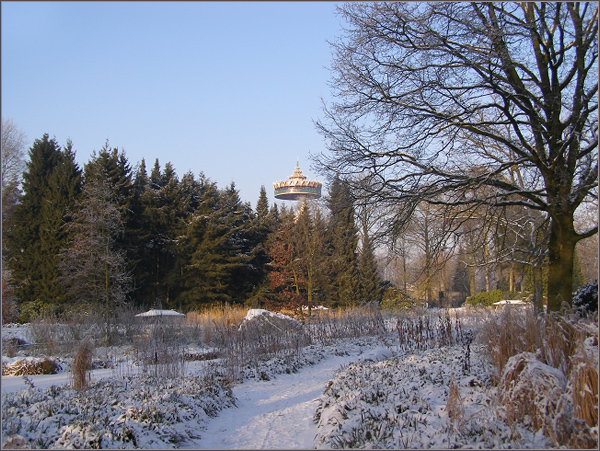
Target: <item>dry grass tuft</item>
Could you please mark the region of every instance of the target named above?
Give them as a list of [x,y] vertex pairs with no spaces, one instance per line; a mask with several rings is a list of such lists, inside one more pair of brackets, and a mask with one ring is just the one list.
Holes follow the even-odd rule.
[[502,374],[505,365],[512,356],[525,352],[534,352],[542,347],[543,339],[540,329],[542,320],[536,317],[533,310],[529,309],[522,311],[512,308],[506,308],[490,318],[482,328],[480,338],[486,346],[488,350],[488,355],[492,365],[496,368],[498,375]]
[[78,348],[75,354],[71,368],[71,371],[73,379],[73,385],[75,389],[82,390],[88,386],[88,373],[91,368],[92,364],[93,349],[89,340],[85,340]]
[[498,386],[498,400],[505,409],[505,418],[509,424],[527,419],[536,430],[546,426],[546,416],[552,417],[557,410],[558,400],[565,391],[566,380],[563,374],[558,370],[542,363],[537,360],[534,354],[525,352],[510,358],[506,365]]
[[585,421],[588,427],[593,427],[598,425],[598,372],[595,363],[587,354],[582,353],[575,364],[571,375],[571,379],[573,395],[573,401],[574,417]]
[[589,432],[598,426],[598,356],[597,351],[598,335],[597,320],[586,319],[564,312],[535,316],[532,311],[507,310],[493,316],[482,328],[481,338],[487,347],[488,357],[498,371],[500,378],[498,386],[498,400],[505,408],[505,417],[508,423],[523,421],[535,428],[542,428],[557,446],[580,447],[589,447],[590,443],[597,445],[597,433],[595,437]]
[[10,364],[2,364],[2,376],[45,375],[58,373],[61,369],[59,365],[55,361],[48,358],[44,358],[30,359],[26,358],[24,359],[20,359]]
[[452,373],[449,387],[449,391],[448,396],[446,402],[446,409],[449,418],[456,428],[460,428],[464,421],[465,411],[464,402],[460,394],[458,384],[455,380]]

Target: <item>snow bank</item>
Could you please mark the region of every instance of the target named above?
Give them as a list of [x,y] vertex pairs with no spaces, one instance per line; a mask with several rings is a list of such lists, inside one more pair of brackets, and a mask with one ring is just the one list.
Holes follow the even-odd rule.
[[364,363],[371,362],[376,363],[393,357],[393,352],[388,348],[381,346],[374,349],[370,350],[360,357],[359,362],[366,362]]
[[263,309],[250,309],[242,321],[239,328],[240,331],[252,325],[256,325],[266,327],[270,330],[282,331],[291,329],[294,330],[300,330],[302,327],[301,323],[294,319],[288,316]]

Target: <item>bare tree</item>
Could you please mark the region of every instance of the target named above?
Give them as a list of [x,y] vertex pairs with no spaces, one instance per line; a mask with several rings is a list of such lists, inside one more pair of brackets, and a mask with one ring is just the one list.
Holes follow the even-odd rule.
[[61,279],[67,288],[67,292],[79,302],[84,302],[101,309],[104,305],[106,325],[106,341],[110,342],[110,316],[116,306],[122,305],[131,286],[131,276],[126,269],[125,252],[115,247],[116,240],[122,233],[124,228],[119,210],[113,198],[114,194],[107,176],[89,177],[83,189],[82,198],[78,204],[78,210],[72,214],[73,221],[65,225],[72,235],[69,245],[60,255],[59,268],[61,272]]
[[25,135],[11,119],[2,118],[1,131],[1,163],[2,217],[2,241],[3,245],[2,260],[2,321],[10,321],[15,319],[17,310],[11,282],[12,276],[5,263],[4,241],[4,233],[9,228],[14,207],[18,200],[20,193],[19,187],[25,165],[24,157]]
[[2,226],[4,230],[10,217],[13,208],[18,198],[19,192],[19,186],[25,166],[24,154],[26,136],[22,130],[10,119],[2,118],[1,134],[2,170]]
[[[577,232],[572,217],[583,202],[598,196],[598,3],[546,3],[383,2],[379,3],[349,3],[338,9],[349,24],[345,38],[333,42],[334,56],[332,65],[334,101],[324,107],[325,119],[316,123],[332,154],[317,157],[323,171],[345,175],[367,173],[378,181],[367,195],[375,202],[442,202],[454,205],[519,205],[545,213],[551,220],[548,244],[549,272],[549,310],[559,310],[563,301],[570,303],[575,243],[597,233],[597,226]],[[489,186],[482,196],[473,188]],[[519,180],[513,179],[515,167],[519,169]]]

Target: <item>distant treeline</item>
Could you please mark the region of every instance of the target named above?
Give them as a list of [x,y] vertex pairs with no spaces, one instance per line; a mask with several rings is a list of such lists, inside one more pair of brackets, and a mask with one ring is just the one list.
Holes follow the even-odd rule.
[[296,307],[308,304],[347,306],[380,299],[381,291],[373,250],[368,237],[360,236],[354,221],[354,206],[348,187],[339,179],[333,180],[325,209],[310,203],[303,208],[269,206],[265,188],[261,188],[256,209],[241,201],[235,183],[222,189],[202,173],[196,177],[191,171],[179,178],[171,164],[160,165],[158,159],[149,171],[144,160],[132,167],[123,152],[106,144],[82,169],[77,165],[70,141],[64,147],[45,135],[31,146],[20,189],[3,207],[3,313],[25,322],[38,314],[60,314],[74,309],[105,308],[107,312],[121,305],[172,308],[187,311],[218,303],[242,303],[258,306]]

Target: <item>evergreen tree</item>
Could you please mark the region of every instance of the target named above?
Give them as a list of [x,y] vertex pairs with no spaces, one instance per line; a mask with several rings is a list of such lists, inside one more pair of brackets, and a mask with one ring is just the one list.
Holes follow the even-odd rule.
[[194,232],[197,245],[191,259],[193,274],[190,278],[191,284],[186,295],[188,299],[194,297],[197,303],[208,304],[244,301],[255,286],[256,275],[252,262],[255,243],[250,233],[249,225],[253,219],[250,204],[242,203],[233,182],[229,187],[219,192],[214,208],[209,214],[197,219]]
[[161,172],[159,163],[157,159],[150,175],[150,186],[144,193],[142,201],[144,206],[143,221],[146,240],[144,244],[149,251],[148,259],[145,265],[147,269],[146,279],[147,283],[141,288],[144,303],[149,306],[161,306],[163,302],[168,303],[172,297],[166,281],[173,269],[175,264],[176,229],[178,179],[170,163],[165,166],[165,170]]
[[258,219],[267,219],[269,212],[269,205],[266,190],[263,184],[260,189],[259,198],[257,202],[256,212]]
[[255,303],[264,298],[270,295],[267,278],[268,267],[270,260],[268,253],[268,243],[269,237],[276,223],[275,213],[269,210],[268,200],[265,187],[261,186],[259,197],[256,209],[256,214],[253,220],[249,225],[249,233],[254,246],[251,262],[253,273],[253,294],[250,303]]
[[382,288],[381,280],[378,274],[377,261],[376,263],[374,248],[366,230],[364,229],[362,239],[362,247],[359,259],[360,291],[361,302],[380,302],[382,295]]
[[146,245],[149,240],[149,236],[146,225],[144,215],[146,192],[149,188],[150,182],[146,169],[145,161],[143,158],[136,168],[131,190],[130,205],[131,212],[129,220],[127,221],[125,233],[127,237],[125,249],[127,253],[128,270],[132,275],[132,288],[131,297],[134,303],[143,306],[146,292],[145,288],[150,284],[149,278],[150,248]]
[[218,210],[219,198],[219,192],[215,183],[201,176],[199,182],[198,205],[190,216],[185,238],[186,246],[191,255],[186,260],[185,275],[182,279],[181,291],[178,297],[178,303],[188,309],[198,308],[202,304],[216,301],[210,292],[205,291],[210,285],[211,268],[209,259],[211,246],[209,230],[212,226],[213,218]]
[[62,226],[64,220],[69,220],[66,215],[73,205],[80,191],[82,173],[75,162],[71,144],[68,143],[64,152],[56,141],[45,134],[41,139],[37,139],[29,151],[29,158],[23,178],[23,195],[14,212],[14,224],[7,235],[8,263],[12,272],[16,298],[21,305],[21,320],[29,320],[31,315],[47,308],[57,309],[67,301],[66,294],[58,282],[57,255],[65,245],[68,238]]
[[329,234],[331,258],[331,277],[332,290],[331,295],[334,305],[345,306],[352,306],[357,304],[359,300],[359,282],[357,248],[358,244],[358,232],[355,222],[354,202],[348,184],[336,176],[331,185],[329,198],[327,203],[330,211],[329,228]]

